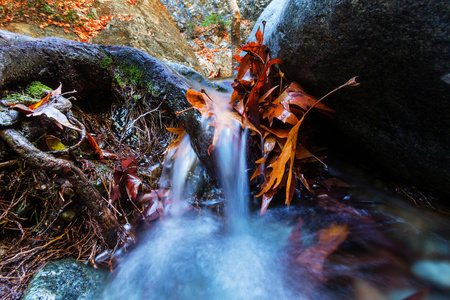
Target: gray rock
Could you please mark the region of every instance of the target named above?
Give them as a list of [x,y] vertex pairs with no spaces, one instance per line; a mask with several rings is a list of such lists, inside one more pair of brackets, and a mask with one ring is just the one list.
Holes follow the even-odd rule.
[[450,68],[448,19],[450,7],[446,1],[386,0],[275,0],[266,9],[260,17],[250,37],[254,40],[254,33],[263,20],[267,21],[265,33],[265,43],[270,47],[272,55],[286,61],[281,68],[289,80],[299,81],[312,95],[321,96],[342,84],[357,74],[360,87],[343,89],[324,102],[337,110],[335,121],[325,131],[339,150],[350,151],[362,161],[380,167],[397,180],[405,181],[442,196],[450,194],[450,87],[448,77]]
[[442,261],[422,260],[424,261],[419,261],[414,264],[412,268],[413,272],[419,277],[426,281],[430,282],[442,288],[450,289],[450,261]]
[[43,269],[34,275],[24,295],[24,300],[32,300],[36,299],[43,300],[81,300],[96,299],[105,280],[108,272],[102,270],[98,270],[70,258],[48,263]]
[[19,120],[19,112],[12,110],[0,103],[0,126],[9,126],[15,123]]

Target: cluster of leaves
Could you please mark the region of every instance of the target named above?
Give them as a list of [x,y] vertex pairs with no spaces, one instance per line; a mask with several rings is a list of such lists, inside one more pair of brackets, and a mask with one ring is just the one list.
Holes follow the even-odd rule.
[[[137,167],[138,156],[134,156],[123,160],[115,169],[114,174],[114,181],[115,185],[110,197],[111,203],[113,203],[122,198],[121,190],[125,189],[127,198],[141,215],[143,219],[149,222],[158,219],[164,215],[164,206],[171,203],[170,194],[170,190],[157,190],[139,191],[143,181],[140,177],[137,176],[137,172],[138,166]],[[143,208],[141,211],[138,205]]]
[[[33,22],[39,25],[40,29],[51,25],[63,28],[67,34],[71,30],[81,38],[77,40],[86,42],[98,34],[100,30],[104,29],[111,19],[116,16],[110,15],[100,16],[97,20],[90,10],[94,0],[8,0],[0,0],[0,24],[4,24],[10,22]],[[122,15],[118,15],[119,19],[127,21],[131,20],[130,16]]]
[[[333,110],[321,102],[326,96],[318,99],[310,95],[296,82],[289,82],[281,71],[273,66],[284,63],[279,58],[271,59],[269,50],[263,43],[263,33],[258,29],[256,35],[256,42],[252,42],[240,48],[247,53],[243,56],[234,57],[239,63],[237,69],[238,73],[235,81],[232,85],[234,89],[230,103],[239,114],[261,132],[263,141],[261,150],[262,156],[257,162],[259,166],[251,179],[261,175],[265,178],[261,186],[261,190],[257,197],[262,196],[262,202],[261,213],[264,213],[274,196],[281,188],[285,188],[285,204],[289,206],[295,192],[296,182],[300,183],[309,191],[309,184],[304,175],[304,166],[319,159],[307,149],[308,136],[300,128],[311,109],[316,108],[320,112],[326,114],[333,113]],[[356,86],[355,77],[339,88],[349,85]]]
[[[231,119],[236,120],[253,132],[258,145],[260,145],[262,155],[256,164],[260,164],[251,179],[261,176],[265,177],[258,197],[262,196],[261,214],[263,214],[274,196],[280,189],[285,188],[285,205],[290,205],[297,183],[301,183],[305,189],[309,191],[309,184],[304,175],[304,168],[309,163],[320,160],[307,149],[308,136],[300,129],[312,107],[327,115],[335,112],[323,103],[318,99],[310,95],[296,82],[289,82],[281,71],[274,65],[283,63],[281,59],[271,59],[269,50],[263,43],[263,33],[259,29],[256,34],[256,42],[250,42],[239,50],[247,52],[243,57],[234,57],[239,63],[237,76],[232,86],[234,90],[232,94],[230,104],[235,112],[217,114],[218,109],[214,109],[214,103],[204,92],[200,93],[192,90],[187,91],[187,100],[205,117],[214,116],[215,133],[209,152],[213,150],[220,134],[224,127],[232,128]],[[338,88],[357,85],[354,77],[345,84]],[[263,143],[259,142],[262,137]]]

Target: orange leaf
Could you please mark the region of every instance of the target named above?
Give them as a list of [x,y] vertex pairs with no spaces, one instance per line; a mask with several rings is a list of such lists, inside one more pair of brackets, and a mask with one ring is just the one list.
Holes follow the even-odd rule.
[[203,94],[196,91],[192,89],[189,89],[186,93],[187,100],[188,100],[191,105],[195,108],[204,116],[211,110],[212,101],[203,95]]
[[47,102],[48,102],[49,99],[52,93],[51,92],[47,94],[43,99],[36,103],[32,105],[31,105],[27,107],[31,110],[35,110],[36,109]]
[[263,125],[261,125],[261,128],[265,131],[271,133],[280,138],[287,138],[289,135],[289,130],[277,128],[273,127],[274,128],[269,128]]
[[274,117],[278,119],[284,123],[289,123],[287,124],[295,125],[298,121],[297,117],[292,113],[284,108],[284,106],[278,103],[278,104],[273,105],[269,105],[268,107],[263,114],[263,118],[267,118],[269,120],[270,126],[272,126]]
[[169,151],[174,148],[178,146],[181,141],[186,133],[185,129],[182,127],[178,128],[166,128],[166,130],[167,130],[174,133],[178,135],[176,139],[169,144],[166,151]]
[[87,138],[90,148],[94,150],[94,155],[97,155],[99,159],[103,159],[103,153],[102,151],[93,137],[87,132],[86,133]]
[[[269,176],[269,180],[266,187],[263,189],[257,197],[265,193],[271,189],[275,189],[281,182],[285,172],[286,168],[286,164],[290,158],[291,161],[290,168],[288,171],[288,181],[286,189],[289,191],[292,177],[292,169],[295,152],[297,141],[297,136],[299,128],[302,122],[303,118],[289,131],[287,140],[278,159],[268,167],[272,167],[272,171]],[[288,201],[288,199],[285,200]]]

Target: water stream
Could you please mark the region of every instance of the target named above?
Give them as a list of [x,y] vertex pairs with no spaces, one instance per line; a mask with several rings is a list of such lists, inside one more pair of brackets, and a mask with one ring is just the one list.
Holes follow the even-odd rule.
[[[198,176],[198,161],[187,137],[181,142],[175,161],[165,164],[171,167],[164,170],[160,183],[161,187],[171,187],[172,204],[165,207],[166,217],[160,220],[149,230],[139,236],[139,244],[131,252],[120,257],[119,266],[111,276],[103,294],[105,299],[277,299],[403,299],[424,287],[431,287],[431,299],[446,299],[447,287],[415,271],[417,264],[424,261],[448,262],[450,254],[449,237],[445,230],[449,223],[443,218],[435,218],[411,207],[407,208],[370,178],[365,181],[360,178],[369,178],[357,169],[349,169],[347,164],[331,163],[331,173],[355,186],[352,197],[361,214],[371,221],[358,223],[359,219],[318,210],[306,201],[289,208],[283,206],[271,208],[261,217],[258,212],[249,212],[248,201],[249,197],[245,151],[246,131],[224,129],[217,146],[220,168],[220,182],[226,205],[226,217],[219,215],[210,210],[188,211],[187,199],[197,190],[187,178]],[[303,247],[314,246],[317,230],[333,222],[350,224],[354,237],[343,244],[340,254],[335,256],[324,266],[328,280],[322,281],[315,278],[309,271],[297,266],[293,258],[292,231],[298,222],[300,216],[305,224],[301,231]]]

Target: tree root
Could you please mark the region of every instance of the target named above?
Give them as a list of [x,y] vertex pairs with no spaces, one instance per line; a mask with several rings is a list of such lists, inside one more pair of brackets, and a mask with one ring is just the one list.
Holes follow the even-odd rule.
[[98,223],[106,244],[112,248],[125,239],[125,234],[117,219],[107,207],[107,202],[89,181],[81,170],[68,161],[54,157],[41,151],[32,145],[24,136],[14,129],[0,129],[0,136],[18,155],[32,166],[43,169],[48,172],[55,174],[69,181],[75,191],[78,195],[82,202],[88,209],[89,212]]

